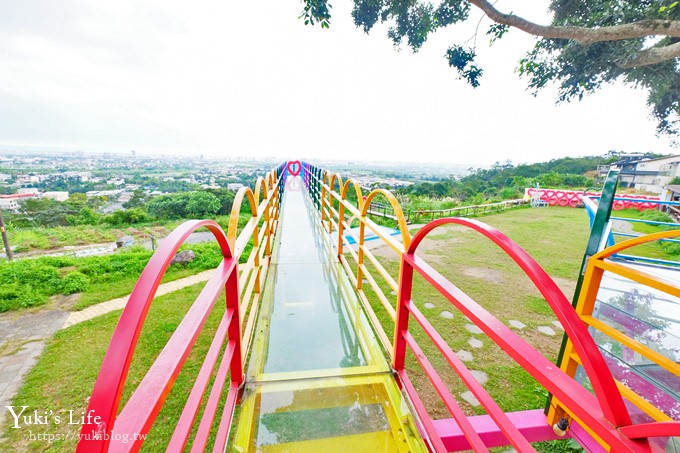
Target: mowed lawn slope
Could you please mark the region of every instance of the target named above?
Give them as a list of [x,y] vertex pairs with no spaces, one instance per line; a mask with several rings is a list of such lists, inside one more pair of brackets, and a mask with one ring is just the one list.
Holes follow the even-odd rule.
[[[511,320],[521,321],[526,327],[515,331],[552,361],[556,358],[563,332],[552,323],[556,318],[518,266],[487,240],[474,231],[454,226],[437,229],[422,243],[419,253],[434,267],[506,324]],[[37,365],[30,373],[14,404],[29,406],[31,411],[74,411],[78,414],[85,408],[107,346],[120,314],[115,312],[60,332],[50,341]],[[416,278],[413,299],[454,350],[468,352],[472,360],[466,363],[481,379],[488,378],[484,385],[505,411],[543,407],[546,395],[542,388],[482,334],[474,333],[466,319],[421,278]],[[588,234],[587,218],[584,210],[568,208],[526,208],[480,218],[485,222],[499,229],[527,250],[561,286],[570,301]],[[198,285],[158,298],[153,304],[134,359],[124,400],[128,398],[132,387],[136,385],[172,333],[200,289]],[[189,369],[181,374],[148,439],[147,451],[157,451],[168,440],[199,366],[220,315],[214,313],[189,360]],[[6,419],[4,429],[7,440],[0,447],[4,451],[72,451],[76,440],[52,442],[29,441],[27,429],[8,429],[11,421]],[[481,409],[470,404],[460,397],[466,390],[421,330],[413,328],[415,336],[453,393],[468,413],[482,413]],[[412,357],[408,364],[432,414],[438,417],[449,416]],[[393,276],[397,277],[399,264],[389,251],[377,248],[376,253]],[[51,424],[39,427],[32,432],[65,433],[74,427]],[[555,336],[540,333],[538,327],[549,327],[555,331]],[[380,314],[390,338],[393,326]],[[550,445],[543,448],[561,451],[564,446]],[[443,310],[453,314],[452,318],[441,317]],[[425,303],[432,304],[434,308],[425,308]]]

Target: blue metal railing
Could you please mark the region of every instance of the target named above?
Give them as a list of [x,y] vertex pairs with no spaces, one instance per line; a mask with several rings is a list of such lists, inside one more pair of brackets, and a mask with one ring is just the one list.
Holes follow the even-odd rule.
[[[630,238],[643,236],[645,233],[630,233],[615,231],[613,229],[613,221],[616,220],[672,229],[680,228],[680,224],[672,222],[665,222],[642,219],[636,219],[620,217],[610,217],[606,242],[607,246],[611,246],[615,244],[615,237],[625,237]],[[668,260],[632,255],[616,254],[617,258],[667,266],[680,266],[680,261]],[[676,206],[680,206],[680,202],[676,201],[652,200],[642,198],[614,197],[612,201],[619,201],[647,203],[659,205]],[[592,228],[600,196],[589,196],[583,198],[585,207],[589,218],[591,228]],[[662,239],[658,242],[680,243],[680,240],[674,239]]]

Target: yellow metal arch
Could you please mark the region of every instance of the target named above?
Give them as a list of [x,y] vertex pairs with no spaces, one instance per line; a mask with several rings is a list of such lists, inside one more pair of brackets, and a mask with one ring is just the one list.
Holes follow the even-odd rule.
[[380,194],[384,196],[389,202],[393,209],[401,233],[404,250],[407,250],[410,244],[411,238],[407,226],[405,217],[399,203],[391,192],[385,189],[377,188],[370,192],[364,201],[361,210],[362,217],[366,216],[372,200],[376,196]]
[[250,204],[251,214],[253,218],[257,218],[257,200],[252,190],[248,187],[243,187],[238,190],[235,196],[230,215],[227,233],[227,237],[230,247],[234,248],[237,235],[238,223],[241,209],[244,197],[247,197]]

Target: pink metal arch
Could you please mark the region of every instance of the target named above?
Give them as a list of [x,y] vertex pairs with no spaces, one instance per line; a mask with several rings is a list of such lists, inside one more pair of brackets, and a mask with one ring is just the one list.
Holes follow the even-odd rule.
[[[226,370],[231,372],[231,384],[225,412],[235,404],[238,389],[243,381],[243,372],[241,360],[241,339],[238,308],[238,284],[237,259],[233,257],[226,235],[216,222],[209,220],[192,220],[184,223],[178,227],[166,238],[147,264],[138,281],[121,316],[106,353],[86,412],[98,417],[96,422],[83,425],[81,431],[82,437],[76,450],[80,452],[120,451],[137,451],[141,446],[141,437],[127,438],[134,435],[147,433],[161,408],[219,295],[226,286],[226,313],[220,328],[225,329],[229,342],[222,363],[227,363]],[[213,233],[221,249],[224,259],[206,285],[118,417],[116,417],[133,354],[152,301],[164,275],[178,249],[190,234],[203,226]],[[126,437],[127,443],[115,442],[117,438]]]
[[[415,234],[402,259],[399,300],[396,323],[393,365],[400,375],[405,375],[404,360],[407,344],[413,348],[408,328],[409,313],[415,317],[458,373],[466,382],[466,369],[445,344],[443,340],[412,303],[411,298],[413,270],[417,271],[464,314],[476,324],[497,344],[537,380],[542,385],[573,410],[577,417],[590,427],[617,451],[650,451],[646,440],[636,442],[623,435],[615,428],[631,425],[630,417],[612,376],[596,345],[571,305],[550,277],[530,255],[509,238],[497,230],[479,221],[460,218],[442,218],[429,223]],[[572,341],[595,390],[595,397],[484,309],[415,254],[422,240],[434,229],[445,224],[454,224],[466,226],[482,234],[504,250],[525,272],[552,308]],[[489,414],[500,427],[504,419],[502,412],[496,411],[491,403]],[[506,435],[510,439],[513,434],[510,430]]]

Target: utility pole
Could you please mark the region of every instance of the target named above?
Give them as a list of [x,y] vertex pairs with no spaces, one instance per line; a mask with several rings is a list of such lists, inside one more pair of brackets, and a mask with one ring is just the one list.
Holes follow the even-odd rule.
[[8,260],[11,261],[13,260],[13,257],[8,238],[5,225],[3,216],[2,215],[2,210],[0,210],[0,231],[3,240],[4,246]]

